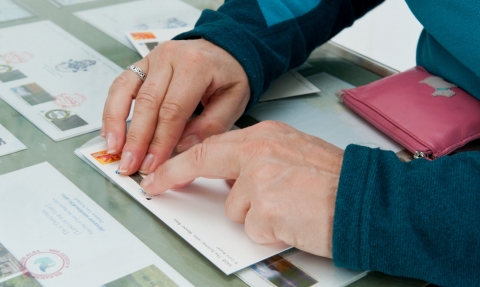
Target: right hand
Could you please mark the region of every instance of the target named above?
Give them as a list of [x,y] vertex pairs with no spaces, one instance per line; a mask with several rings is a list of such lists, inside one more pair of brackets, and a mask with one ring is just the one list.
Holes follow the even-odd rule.
[[[126,175],[139,171],[146,174],[151,173],[168,159],[175,147],[181,153],[210,136],[228,131],[243,113],[250,98],[250,89],[247,76],[243,68],[234,57],[220,47],[203,39],[198,40],[170,41],[158,46],[143,59],[133,65],[142,69],[147,75],[144,83],[133,71],[125,71],[112,83],[104,109],[101,135],[106,138],[107,152],[112,154],[122,152],[122,159],[119,165],[119,173]],[[128,134],[126,134],[126,121],[134,98],[136,100],[133,115]],[[200,101],[204,107],[203,113],[192,120],[188,121]]]

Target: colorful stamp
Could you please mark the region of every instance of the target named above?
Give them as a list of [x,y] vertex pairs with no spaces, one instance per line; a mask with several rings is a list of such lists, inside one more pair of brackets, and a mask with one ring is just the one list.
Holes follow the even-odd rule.
[[29,274],[21,263],[5,246],[0,243],[0,286],[22,286],[41,287],[38,281]]
[[49,121],[61,131],[65,131],[79,127],[84,126],[89,124],[79,116],[72,112],[67,110],[61,109],[55,109],[45,112],[41,110],[41,114]]
[[37,279],[50,279],[55,278],[62,275],[64,271],[70,267],[70,260],[68,256],[64,253],[57,250],[51,249],[47,251],[41,251],[37,250],[29,253],[20,259],[20,262],[29,273],[32,276]]
[[2,54],[1,57],[7,64],[16,64],[28,62],[32,57],[33,59],[33,55],[27,52],[18,52],[20,53],[14,52],[8,52],[10,53]]
[[152,39],[156,39],[155,35],[151,32],[132,32],[130,34],[134,40]]
[[26,78],[26,77],[23,73],[18,70],[11,70],[7,72],[0,73],[0,81],[4,83],[21,79]]
[[113,163],[119,161],[121,158],[122,153],[116,154],[108,154],[105,149],[102,151],[96,152],[91,154],[99,163],[103,165]]
[[32,106],[48,102],[55,100],[56,99],[52,96],[36,83],[32,83],[24,85],[18,87],[10,88],[14,93],[25,101]]
[[55,97],[55,99],[53,103],[63,108],[70,108],[77,107],[81,106],[82,103],[86,101],[86,97],[83,95],[76,93],[72,93],[74,94],[61,94]]
[[275,255],[249,267],[263,278],[267,280],[274,286],[288,286],[309,287],[315,285],[318,281],[286,259],[279,255]]
[[88,60],[75,61],[71,59],[69,61],[65,62],[63,62],[55,66],[56,69],[61,72],[71,72],[75,73],[79,71],[88,71],[88,68],[95,65],[97,61],[93,60]]

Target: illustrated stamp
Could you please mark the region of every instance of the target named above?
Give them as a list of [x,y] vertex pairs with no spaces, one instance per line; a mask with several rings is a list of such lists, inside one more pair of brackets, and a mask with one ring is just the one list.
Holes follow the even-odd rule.
[[82,103],[86,101],[86,97],[83,95],[76,93],[72,93],[74,94],[61,94],[55,97],[55,99],[53,103],[63,108],[70,108],[77,107],[81,106]]
[[97,61],[86,59],[88,60],[75,61],[71,59],[69,61],[65,62],[63,62],[55,66],[56,69],[61,72],[71,72],[75,73],[79,71],[88,71],[88,68],[95,65]]
[[55,278],[63,274],[63,272],[70,267],[70,260],[68,256],[64,253],[58,250],[51,249],[48,251],[41,251],[37,250],[29,253],[20,259],[21,264],[34,278],[39,279],[50,279]]
[[116,154],[108,154],[106,150],[101,151],[97,152],[91,154],[99,163],[103,165],[108,164],[119,161],[121,158],[122,153]]
[[20,86],[11,88],[14,93],[25,101],[32,106],[55,100],[56,99],[52,96],[36,83],[32,83]]
[[156,39],[155,35],[151,32],[132,32],[130,34],[134,40],[152,39]]
[[8,52],[10,53],[2,54],[1,57],[7,64],[15,64],[24,63],[33,58],[33,55],[27,52]]
[[39,113],[42,115],[55,126],[61,131],[65,131],[79,127],[84,126],[89,124],[79,116],[71,111],[63,109],[55,109],[46,112],[42,111]]

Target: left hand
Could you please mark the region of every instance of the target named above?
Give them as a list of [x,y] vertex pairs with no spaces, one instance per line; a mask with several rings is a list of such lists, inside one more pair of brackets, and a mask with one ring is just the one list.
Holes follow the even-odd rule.
[[252,127],[211,137],[181,154],[167,161],[142,181],[142,186],[147,193],[152,195],[161,193],[167,190],[182,187],[198,177],[217,178],[235,180],[225,204],[225,210],[228,217],[234,221],[245,224],[245,231],[252,240],[260,244],[268,244],[282,241],[307,252],[326,257],[332,257],[333,220],[336,196],[343,156],[342,150],[320,139],[300,132],[287,125],[275,122],[263,122]]

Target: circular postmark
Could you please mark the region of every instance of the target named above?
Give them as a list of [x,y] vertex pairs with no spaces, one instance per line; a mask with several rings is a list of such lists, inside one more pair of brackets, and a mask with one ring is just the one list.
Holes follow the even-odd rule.
[[24,63],[33,58],[33,55],[27,52],[10,52],[8,53],[2,54],[1,57],[7,64],[13,64]]
[[55,104],[61,107],[65,108],[80,107],[82,103],[86,101],[86,97],[83,95],[76,93],[72,93],[74,94],[61,94],[55,97],[56,99],[52,102]]
[[64,253],[58,250],[51,249],[48,251],[33,251],[21,258],[20,263],[34,278],[39,279],[51,279],[62,275],[64,270],[70,267],[70,260],[68,256]]
[[71,112],[67,110],[59,109],[54,109],[56,110],[51,110],[46,112],[45,115],[46,118],[50,120],[57,120],[66,119],[70,117],[71,116]]
[[70,60],[66,62],[62,62],[54,67],[61,72],[71,72],[75,73],[79,71],[88,71],[88,68],[95,65],[97,61],[88,59],[86,60],[77,61],[70,59]]
[[14,69],[11,66],[7,65],[0,65],[0,74],[11,72]]

